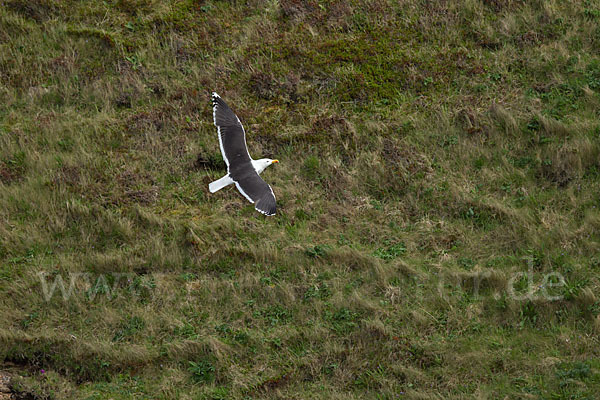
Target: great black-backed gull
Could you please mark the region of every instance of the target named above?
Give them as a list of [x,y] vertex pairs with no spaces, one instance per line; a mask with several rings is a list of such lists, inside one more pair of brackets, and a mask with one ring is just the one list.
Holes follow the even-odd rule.
[[218,94],[213,91],[212,98],[214,123],[217,129],[221,152],[227,167],[227,175],[209,184],[209,191],[213,193],[233,183],[244,197],[254,204],[257,211],[269,216],[276,215],[276,200],[272,189],[259,175],[267,166],[280,161],[267,158],[253,160],[249,154],[245,138],[245,131],[238,117]]

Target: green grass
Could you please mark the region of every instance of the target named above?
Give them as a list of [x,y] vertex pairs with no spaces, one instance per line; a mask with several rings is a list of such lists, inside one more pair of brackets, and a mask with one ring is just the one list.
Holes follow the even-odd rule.
[[[442,398],[495,398],[593,399],[600,390],[599,336],[600,150],[600,3],[593,1],[416,1],[358,0],[202,1],[114,0],[105,1],[9,0],[0,9],[0,305],[0,369],[12,372],[15,391],[35,399]],[[232,106],[245,124],[251,155],[281,160],[263,173],[278,198],[278,216],[265,219],[232,187],[210,195],[207,184],[225,173],[212,120],[210,94],[214,89]]]

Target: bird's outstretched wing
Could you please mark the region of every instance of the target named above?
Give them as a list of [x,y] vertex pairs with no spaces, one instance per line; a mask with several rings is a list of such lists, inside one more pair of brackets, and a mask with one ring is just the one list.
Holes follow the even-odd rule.
[[261,178],[253,167],[246,143],[244,129],[239,119],[219,95],[213,92],[212,96],[214,124],[217,128],[221,151],[227,167],[229,177],[233,180],[237,188],[250,202],[255,204],[255,210],[269,216],[276,215],[276,200],[272,188]]
[[275,215],[276,211],[276,199],[271,187],[254,171],[251,171],[254,173],[249,173],[240,180],[234,181],[239,191],[251,202],[255,204],[255,209],[263,214],[270,216]]
[[244,129],[238,117],[218,94],[213,92],[212,97],[214,123],[217,128],[221,152],[229,173],[234,181],[236,174],[247,168],[252,168],[251,159],[247,148]]

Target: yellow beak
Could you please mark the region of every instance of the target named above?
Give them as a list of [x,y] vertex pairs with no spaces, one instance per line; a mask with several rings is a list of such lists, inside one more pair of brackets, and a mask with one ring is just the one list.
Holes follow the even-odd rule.
[[276,159],[271,162],[273,163],[279,163],[279,160]]

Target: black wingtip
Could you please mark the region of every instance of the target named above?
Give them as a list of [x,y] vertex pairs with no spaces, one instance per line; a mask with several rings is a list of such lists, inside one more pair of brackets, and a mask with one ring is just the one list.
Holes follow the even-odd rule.
[[217,99],[221,99],[221,98],[216,92],[212,92],[211,99],[212,104],[214,107],[217,103],[218,102]]
[[263,198],[256,203],[255,208],[256,210],[264,215],[269,216],[274,216],[276,213],[276,204],[274,200],[274,199]]
[[276,212],[274,211],[264,211],[259,209],[255,209],[258,211],[262,214],[266,216],[272,216],[276,215]]

